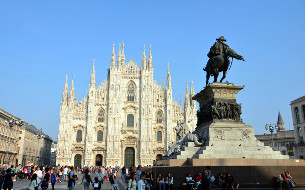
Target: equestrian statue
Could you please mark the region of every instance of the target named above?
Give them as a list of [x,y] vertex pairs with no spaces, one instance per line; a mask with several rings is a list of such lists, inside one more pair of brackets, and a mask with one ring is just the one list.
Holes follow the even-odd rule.
[[230,64],[230,62],[229,58],[231,57],[232,59],[231,66],[233,62],[233,58],[244,61],[244,57],[238,54],[226,44],[224,42],[227,40],[222,36],[215,40],[217,40],[214,44],[210,49],[209,53],[206,55],[210,58],[209,59],[206,66],[203,70],[206,71],[206,86],[208,85],[210,76],[214,76],[214,82],[217,82],[217,77],[218,79],[219,72],[223,72],[223,76],[220,81],[221,82],[223,81],[229,68]]

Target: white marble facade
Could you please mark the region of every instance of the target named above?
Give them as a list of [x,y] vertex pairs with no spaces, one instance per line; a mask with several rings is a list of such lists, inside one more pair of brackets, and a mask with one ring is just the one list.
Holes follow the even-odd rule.
[[68,84],[66,79],[60,111],[60,120],[58,138],[58,146],[56,160],[57,164],[78,166],[83,165],[102,165],[107,166],[140,165],[152,165],[153,161],[157,159],[158,155],[163,155],[170,144],[176,140],[176,136],[175,125],[182,122],[187,124],[190,130],[195,130],[197,119],[196,112],[197,114],[196,102],[190,99],[194,94],[194,89],[192,84],[190,90],[186,87],[184,107],[173,100],[172,94],[171,77],[168,66],[167,81],[166,86],[157,83],[153,77],[153,65],[150,47],[148,59],[147,60],[144,47],[142,59],[142,67],[140,67],[132,60],[126,63],[123,44],[122,50],[119,49],[118,55],[116,60],[114,48],[112,53],[110,69],[108,71],[108,76],[106,80],[96,87],[95,76],[94,61],[89,88],[89,94],[81,101],[76,101],[75,96],[73,80],[68,93]]

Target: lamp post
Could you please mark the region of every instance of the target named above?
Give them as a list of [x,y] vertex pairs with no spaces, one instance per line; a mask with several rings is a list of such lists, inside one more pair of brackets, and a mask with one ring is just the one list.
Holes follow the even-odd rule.
[[274,127],[277,131],[278,130],[278,126],[273,127],[270,123],[269,125],[267,124],[266,123],[265,128],[268,132],[268,129],[271,134],[271,147],[273,151],[273,137]]
[[41,152],[39,147],[39,143],[40,139],[45,137],[45,135],[43,135],[42,130],[42,129],[39,131],[41,132],[33,136],[37,137],[38,142],[37,146],[38,144],[38,148],[37,149],[39,153],[37,160],[37,165],[38,165],[42,164],[40,162]]

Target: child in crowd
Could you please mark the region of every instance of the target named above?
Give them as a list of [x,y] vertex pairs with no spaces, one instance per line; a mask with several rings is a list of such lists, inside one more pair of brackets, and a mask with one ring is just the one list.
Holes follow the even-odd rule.
[[95,177],[94,179],[94,183],[93,184],[94,190],[99,190],[99,182],[98,177]]

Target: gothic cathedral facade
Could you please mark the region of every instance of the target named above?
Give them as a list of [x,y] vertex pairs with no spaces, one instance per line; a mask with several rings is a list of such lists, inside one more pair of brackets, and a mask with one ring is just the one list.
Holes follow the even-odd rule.
[[195,129],[197,121],[197,110],[195,101],[190,98],[194,95],[194,89],[192,84],[189,92],[186,86],[184,107],[173,100],[172,94],[171,75],[168,67],[166,86],[157,83],[153,77],[153,67],[150,47],[148,59],[147,60],[144,47],[142,59],[142,67],[140,67],[132,60],[126,63],[123,44],[121,51],[120,47],[116,61],[115,56],[114,46],[113,48],[110,69],[108,69],[108,76],[106,80],[96,87],[94,61],[91,74],[91,78],[88,95],[81,101],[75,99],[73,79],[70,88],[70,92],[68,92],[68,87],[67,76],[64,88],[60,111],[60,118],[58,138],[58,146],[56,160],[57,164],[80,166],[86,165],[121,166],[140,165],[144,166],[153,164],[153,160],[159,159],[166,151],[169,145],[176,141],[176,132],[175,128],[178,123],[185,123],[192,132]]

